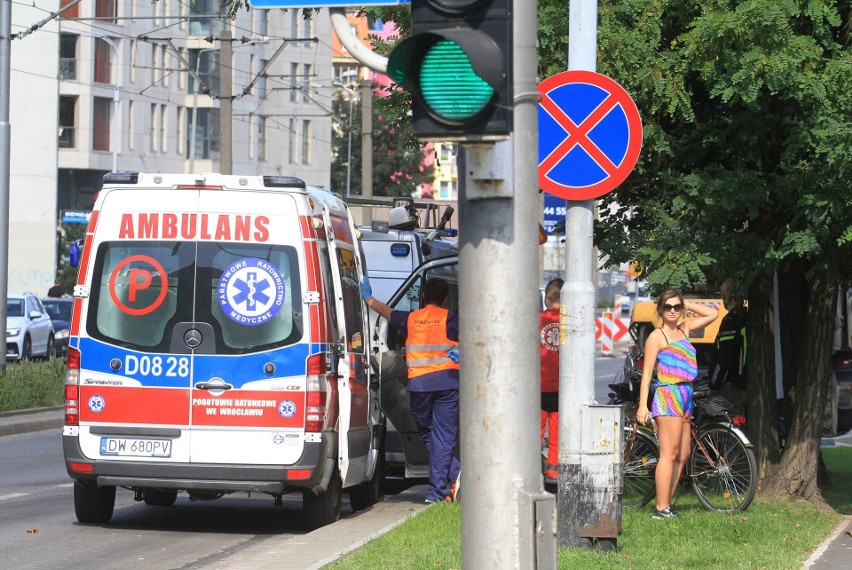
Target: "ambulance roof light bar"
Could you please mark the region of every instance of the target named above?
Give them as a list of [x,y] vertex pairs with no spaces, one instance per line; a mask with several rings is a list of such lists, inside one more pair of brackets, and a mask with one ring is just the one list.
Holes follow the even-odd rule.
[[263,182],[265,187],[284,187],[306,189],[306,183],[301,179],[297,177],[287,176],[263,176]]
[[103,184],[137,184],[138,182],[139,174],[132,172],[111,172],[104,175],[103,180]]

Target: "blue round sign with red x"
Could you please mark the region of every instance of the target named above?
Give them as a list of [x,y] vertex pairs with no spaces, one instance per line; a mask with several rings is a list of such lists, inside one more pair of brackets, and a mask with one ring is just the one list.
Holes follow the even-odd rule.
[[641,148],[642,136],[642,125],[638,110],[633,100],[621,86],[610,78],[590,71],[573,70],[560,73],[545,80],[539,86],[539,185],[545,192],[570,200],[585,200],[597,198],[612,190],[625,180],[635,165]]

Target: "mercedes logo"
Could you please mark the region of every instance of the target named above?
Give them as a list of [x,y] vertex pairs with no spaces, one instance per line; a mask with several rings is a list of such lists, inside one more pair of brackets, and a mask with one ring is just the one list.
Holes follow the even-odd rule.
[[184,341],[187,347],[191,349],[197,348],[201,344],[202,340],[202,336],[200,332],[196,329],[190,329],[186,331],[184,337]]

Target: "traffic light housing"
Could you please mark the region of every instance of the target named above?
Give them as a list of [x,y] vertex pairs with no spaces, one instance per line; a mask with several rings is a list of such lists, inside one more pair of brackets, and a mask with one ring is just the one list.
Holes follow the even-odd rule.
[[513,104],[512,89],[512,0],[412,0],[412,35],[398,44],[389,56],[387,74],[413,96],[413,132],[417,138],[429,140],[469,142],[505,140],[512,131]]

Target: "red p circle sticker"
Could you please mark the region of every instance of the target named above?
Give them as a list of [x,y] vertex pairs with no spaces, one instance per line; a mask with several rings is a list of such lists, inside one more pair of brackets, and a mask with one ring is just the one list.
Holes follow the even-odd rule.
[[[136,316],[140,316],[153,312],[161,305],[166,296],[168,289],[166,272],[161,264],[151,257],[143,255],[134,255],[126,258],[116,265],[110,276],[109,291],[112,301],[122,312]],[[139,306],[146,299],[150,299],[155,274],[158,278],[160,290],[156,297],[146,304]],[[123,274],[127,276],[122,283],[118,284],[118,277]],[[126,295],[119,295],[118,291],[120,287],[126,289]],[[122,301],[121,297],[126,297],[126,302]]]

